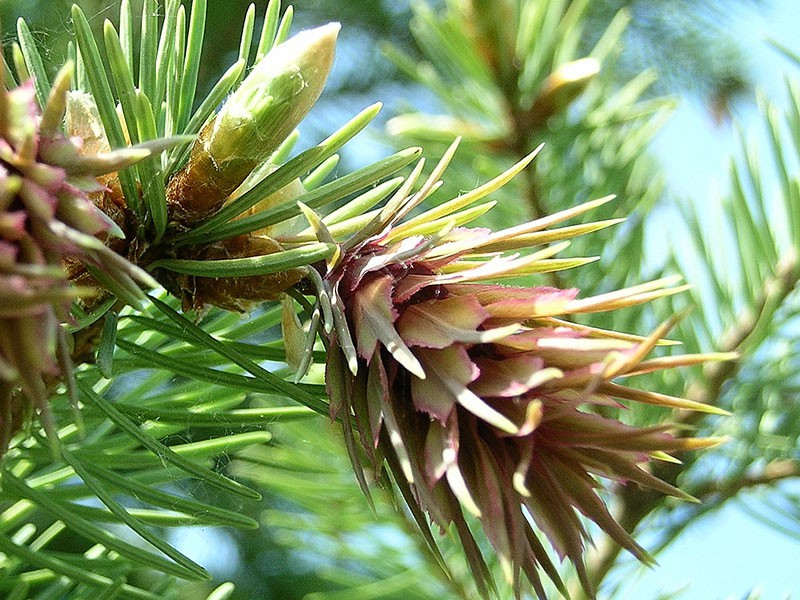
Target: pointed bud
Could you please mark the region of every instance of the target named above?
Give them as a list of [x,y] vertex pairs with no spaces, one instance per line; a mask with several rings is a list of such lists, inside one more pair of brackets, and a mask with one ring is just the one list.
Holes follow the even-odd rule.
[[545,78],[540,87],[535,101],[529,112],[531,126],[541,126],[552,116],[563,113],[572,102],[581,94],[600,71],[600,64],[597,59],[589,57],[563,64]]
[[331,24],[302,32],[272,49],[254,68],[238,89],[227,100],[216,117],[204,127],[194,145],[188,163],[170,182],[167,193],[172,219],[187,224],[196,222],[217,211],[229,194],[233,192],[258,165],[266,160],[298,125],[318,99],[332,66],[339,23]]

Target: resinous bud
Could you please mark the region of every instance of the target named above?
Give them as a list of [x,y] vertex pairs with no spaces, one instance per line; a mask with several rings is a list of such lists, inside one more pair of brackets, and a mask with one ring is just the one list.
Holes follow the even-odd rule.
[[297,126],[319,98],[333,63],[336,39],[340,28],[338,23],[331,24],[301,32],[273,49],[258,62],[236,91],[226,100],[216,117],[204,127],[194,144],[187,164],[170,181],[167,192],[171,219],[185,225],[190,225],[214,213],[257,166],[265,161]]
[[[296,284],[306,275],[304,269],[286,269],[269,275],[213,278],[209,277],[179,276],[178,284],[182,291],[182,299],[185,310],[200,310],[206,305],[211,305],[237,312],[245,312],[265,301],[279,299],[287,289]],[[283,250],[282,246],[271,237],[247,234],[219,241],[203,248],[196,259],[209,261],[264,256]]]

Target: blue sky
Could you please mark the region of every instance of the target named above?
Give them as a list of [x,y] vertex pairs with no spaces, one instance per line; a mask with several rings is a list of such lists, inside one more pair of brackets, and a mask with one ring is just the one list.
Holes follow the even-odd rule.
[[800,568],[797,563],[800,556],[800,543],[760,523],[743,512],[737,505],[732,504],[718,513],[700,521],[686,531],[676,543],[658,557],[659,567],[647,572],[640,568],[641,578],[626,597],[632,599],[650,600],[656,591],[664,592],[681,591],[677,596],[677,600],[711,600],[744,599],[750,590],[760,590],[762,600],[777,600],[789,597],[800,598]]
[[[681,538],[658,557],[659,565],[655,570],[634,569],[625,595],[618,598],[650,600],[659,593],[676,592],[679,600],[722,600],[746,598],[750,590],[760,590],[762,600],[800,598],[800,543],[754,520],[734,502],[723,509],[706,517],[684,532]],[[728,187],[728,163],[739,141],[736,127],[727,128],[714,125],[704,107],[684,101],[673,119],[656,141],[656,149],[662,158],[672,187],[677,193],[695,201],[717,202]],[[770,100],[780,107],[786,106],[785,75],[791,72],[796,78],[800,72],[765,43],[765,38],[772,38],[800,54],[800,2],[796,0],[773,0],[772,8],[766,15],[741,24],[741,39],[746,48],[756,84]],[[736,126],[757,132],[762,119],[753,106],[736,112]]]

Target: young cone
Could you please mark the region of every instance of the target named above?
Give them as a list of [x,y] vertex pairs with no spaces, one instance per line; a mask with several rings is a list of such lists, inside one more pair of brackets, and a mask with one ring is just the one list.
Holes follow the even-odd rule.
[[143,271],[113,252],[96,235],[120,233],[116,225],[90,201],[88,194],[104,190],[95,176],[119,169],[149,155],[149,149],[128,149],[102,154],[83,154],[79,137],[68,138],[61,131],[72,68],[68,63],[58,74],[45,107],[41,112],[36,104],[33,81],[8,91],[3,84],[4,74],[0,72],[0,455],[4,453],[13,434],[23,425],[30,403],[39,410],[46,428],[50,428],[46,403],[50,383],[71,368],[64,331],[60,324],[70,319],[70,303],[82,294],[90,294],[97,290],[77,287],[69,279],[64,267],[79,264],[116,288],[128,290],[132,297],[142,296],[138,283],[152,286],[156,283]]
[[559,576],[537,534],[543,533],[560,557],[572,561],[588,593],[592,593],[582,558],[589,535],[578,515],[582,514],[640,559],[648,562],[648,554],[615,521],[598,492],[601,478],[630,482],[680,497],[688,497],[641,467],[653,456],[707,446],[716,442],[672,436],[665,425],[639,429],[603,415],[599,409],[629,400],[670,407],[721,412],[696,403],[614,383],[614,379],[658,368],[695,364],[718,356],[682,356],[665,363],[644,360],[672,324],[666,324],[647,338],[590,328],[570,321],[571,315],[619,309],[682,290],[668,279],[581,300],[576,289],[508,286],[486,283],[486,279],[551,271],[579,265],[587,260],[552,258],[564,243],[525,255],[507,253],[598,230],[615,222],[547,229],[610,199],[603,199],[504,231],[456,227],[457,222],[475,217],[468,207],[501,185],[531,160],[532,156],[493,181],[407,221],[399,222],[436,187],[447,157],[415,195],[408,185],[360,232],[342,241],[338,258],[329,263],[319,286],[319,312],[330,315],[324,334],[328,345],[327,380],[332,416],[341,419],[357,477],[367,491],[361,456],[366,456],[371,471],[379,475],[386,464],[423,530],[426,526],[423,511],[442,528],[455,527],[483,593],[491,588],[488,571],[464,515],[477,517],[502,564],[505,575],[520,595],[520,576],[523,572],[540,598],[545,598],[541,569],[564,592]]

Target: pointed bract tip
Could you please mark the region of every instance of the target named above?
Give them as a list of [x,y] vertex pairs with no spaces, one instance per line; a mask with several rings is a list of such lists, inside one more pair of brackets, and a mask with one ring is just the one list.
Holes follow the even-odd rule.
[[726,443],[730,440],[730,436],[718,436],[699,438],[691,438],[687,439],[685,449],[690,450],[697,450],[706,449],[719,446]]

